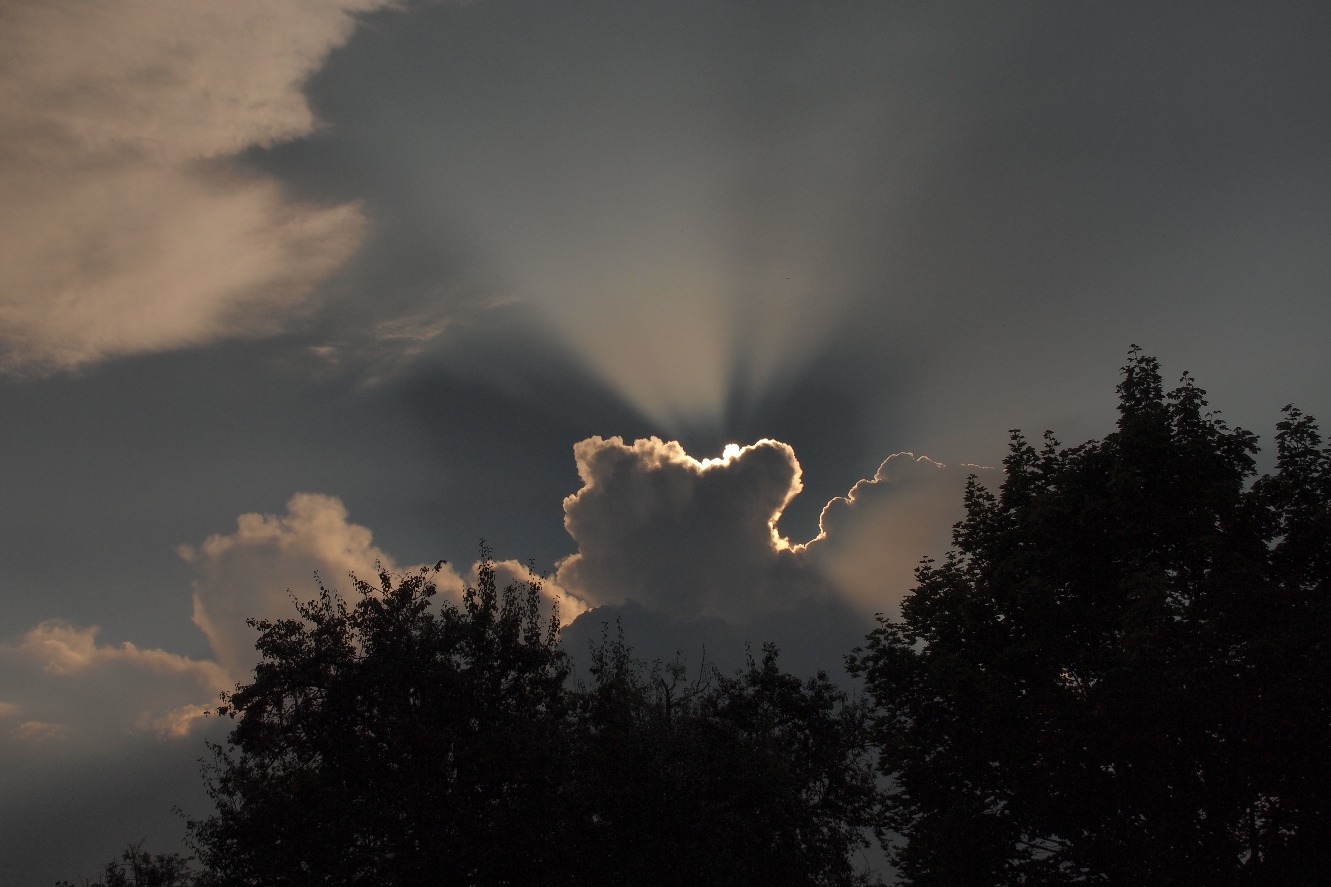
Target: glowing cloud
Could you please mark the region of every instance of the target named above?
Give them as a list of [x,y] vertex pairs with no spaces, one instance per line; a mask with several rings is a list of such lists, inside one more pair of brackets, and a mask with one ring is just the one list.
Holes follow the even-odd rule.
[[990,488],[1002,483],[1002,470],[969,464],[947,465],[907,452],[890,455],[871,478],[859,481],[845,496],[832,499],[821,512],[819,536],[805,547],[819,568],[847,598],[866,611],[894,613],[905,594],[915,585],[914,571],[923,557],[941,558],[951,546],[951,526],[964,517],[963,494],[968,476],[975,474]]
[[[291,497],[285,515],[246,514],[239,517],[234,534],[209,536],[199,547],[182,546],[179,553],[202,574],[194,584],[194,623],[205,633],[216,656],[229,670],[243,674],[257,659],[253,647],[255,634],[245,623],[246,618],[277,619],[294,617],[292,594],[301,600],[314,596],[313,576],[317,572],[333,587],[349,593],[348,573],[372,580],[380,566],[392,572],[402,572],[390,555],[373,545],[371,530],[349,522],[346,507],[335,497],[303,493]],[[456,574],[446,568],[436,580],[444,594],[460,595],[462,584]]]
[[818,581],[804,570],[802,558],[776,530],[776,523],[788,502],[801,490],[800,467],[790,446],[766,439],[748,447],[729,446],[722,458],[699,461],[687,455],[679,443],[652,438],[626,445],[621,438],[592,437],[575,445],[574,452],[584,487],[564,502],[566,529],[578,545],[578,552],[560,563],[555,580],[600,604],[617,604],[632,600],[675,617],[715,616],[735,618],[790,603],[795,596],[818,591]]
[[97,643],[98,626],[78,627],[52,620],[30,629],[15,645],[0,646],[1,676],[5,695],[21,700],[0,705],[0,717],[12,717],[22,711],[27,719],[8,734],[27,741],[60,738],[87,744],[149,730],[171,739],[186,736],[222,692],[234,686],[235,678],[216,662],[194,659],[159,649],[141,648],[127,641],[117,645]]
[[720,459],[694,460],[679,443],[650,438],[625,445],[622,439],[593,437],[574,445],[583,488],[564,502],[566,528],[579,550],[558,565],[557,582],[600,605],[619,605],[632,601],[674,619],[716,618],[744,622],[815,600],[843,599],[864,614],[893,610],[913,585],[913,570],[923,556],[942,556],[950,546],[950,526],[964,515],[962,494],[968,474],[979,473],[991,482],[1002,478],[996,470],[969,465],[950,466],[908,453],[893,454],[875,474],[824,506],[817,538],[798,545],[781,536],[776,526],[786,506],[802,489],[800,465],[789,445],[767,439],[746,447],[728,446]]
[[81,629],[57,622],[45,622],[32,629],[24,637],[18,649],[37,661],[47,673],[58,675],[69,675],[103,666],[113,662],[123,662],[162,674],[178,674],[191,676],[206,690],[217,692],[230,688],[232,681],[228,674],[214,662],[199,661],[157,649],[140,649],[128,641],[116,646],[97,645],[95,638],[100,628],[93,626]]

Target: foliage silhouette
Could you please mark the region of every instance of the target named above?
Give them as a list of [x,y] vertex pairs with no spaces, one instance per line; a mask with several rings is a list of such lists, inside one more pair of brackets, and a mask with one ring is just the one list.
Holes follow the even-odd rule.
[[976,885],[1095,883],[1209,885],[1314,883],[1324,876],[1331,858],[1331,460],[1312,420],[1288,406],[1277,436],[1277,471],[1252,483],[1256,438],[1207,412],[1203,391],[1185,374],[1180,388],[1164,393],[1157,362],[1134,348],[1122,373],[1117,433],[1066,449],[1049,435],[1039,451],[1014,431],[1002,489],[995,496],[971,478],[952,550],[942,564],[926,559],[899,621],[885,619],[848,661],[877,704],[874,727],[882,771],[892,777],[880,825],[908,838],[893,860],[911,884]]
[[251,683],[226,696],[220,712],[237,720],[226,747],[215,747],[209,785],[217,812],[188,826],[208,885],[631,884],[853,884],[867,881],[852,865],[875,804],[874,776],[866,755],[867,713],[822,675],[804,683],[779,671],[774,647],[735,678],[705,668],[689,683],[679,665],[646,667],[618,639],[593,649],[593,685],[573,686],[566,655],[558,649],[558,614],[542,615],[537,577],[501,590],[484,547],[476,587],[467,589],[461,607],[434,604],[433,571],[398,578],[382,572],[376,587],[356,579],[359,600],[351,606],[321,584],[318,599],[298,606],[299,619],[255,622],[262,658]]
[[567,752],[564,741],[566,659],[556,648],[557,620],[541,618],[537,582],[498,590],[493,567],[486,558],[477,587],[467,589],[462,607],[430,608],[434,573],[427,570],[398,580],[381,572],[378,588],[355,579],[360,598],[352,608],[321,584],[319,599],[298,606],[300,620],[256,621],[262,658],[252,683],[228,695],[220,713],[239,719],[226,748],[216,747],[210,791],[218,809],[211,818],[189,824],[201,860],[217,884],[414,884],[440,880],[458,883],[519,883],[559,856],[558,781]]
[[[95,882],[84,880],[82,887],[202,887],[199,873],[190,867],[188,859],[177,853],[153,855],[143,850],[142,843],[128,845],[119,860],[112,860],[105,865],[101,879]],[[69,881],[57,881],[55,887],[76,887]]]
[[820,673],[804,682],[779,670],[775,646],[765,645],[761,662],[750,656],[747,669],[731,677],[706,666],[688,683],[681,663],[648,667],[634,660],[621,637],[592,650],[593,684],[575,695],[577,742],[574,769],[581,827],[576,843],[583,855],[575,866],[587,883],[638,885],[755,884],[869,884],[870,876],[855,866],[855,854],[864,846],[878,796],[867,748],[867,709]]

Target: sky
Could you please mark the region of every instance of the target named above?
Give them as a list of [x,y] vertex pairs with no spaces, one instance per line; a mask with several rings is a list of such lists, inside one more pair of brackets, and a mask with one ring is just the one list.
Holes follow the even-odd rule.
[[459,596],[484,538],[508,577],[544,572],[574,656],[615,619],[644,656],[701,655],[733,668],[747,643],[777,640],[792,671],[834,670],[877,613],[895,613],[920,557],[944,555],[968,474],[997,487],[1010,428],[1078,443],[1113,430],[1116,375],[1132,343],[1159,357],[1170,378],[1191,371],[1226,418],[1269,441],[1284,404],[1331,417],[1331,298],[1331,8],[1316,4],[1001,3],[480,0],[429,3],[364,0],[0,0],[0,454],[5,470],[0,566],[0,878],[18,886],[86,876],[130,841],[177,850],[185,815],[207,814],[198,761],[227,727],[204,712],[255,663],[247,616],[287,616],[320,576],[349,592],[348,574],[449,560],[440,595]]

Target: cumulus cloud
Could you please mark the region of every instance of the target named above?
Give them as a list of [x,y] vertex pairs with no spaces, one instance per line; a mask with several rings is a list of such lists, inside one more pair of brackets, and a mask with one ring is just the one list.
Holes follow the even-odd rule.
[[632,600],[673,617],[745,617],[819,590],[817,580],[805,569],[802,555],[777,531],[776,524],[787,503],[802,490],[800,466],[790,445],[766,439],[747,447],[728,446],[720,459],[699,460],[688,455],[679,443],[652,438],[625,444],[621,438],[592,437],[575,445],[574,452],[583,487],[564,501],[565,528],[578,545],[578,552],[561,562],[555,577],[559,583],[600,604],[617,604]]
[[988,486],[995,487],[1002,481],[1002,470],[973,464],[946,464],[907,452],[890,455],[880,466],[872,478],[861,480],[843,497],[834,498],[824,508],[820,517],[820,535],[805,546],[813,562],[847,598],[866,611],[895,613],[903,597],[915,585],[914,571],[923,557],[941,558],[951,546],[951,527],[964,517],[963,495],[967,479],[973,473]]
[[[391,555],[373,544],[372,530],[349,521],[346,507],[337,497],[302,492],[290,498],[285,515],[251,513],[239,516],[235,533],[211,535],[199,546],[181,546],[180,553],[200,574],[193,587],[193,621],[207,637],[216,657],[229,672],[244,675],[257,660],[254,631],[246,625],[246,618],[273,619],[294,617],[293,599],[313,598],[315,572],[330,587],[351,597],[349,574],[372,580],[380,568],[398,574],[418,571],[420,565],[400,567]],[[551,604],[558,600],[561,615],[567,622],[587,609],[578,592],[564,587],[557,577],[545,583],[543,593]],[[466,580],[448,564],[434,578],[441,599],[458,604],[468,581],[475,584],[478,564],[472,564]],[[495,563],[496,574],[501,586],[529,578],[528,568],[515,560]]]
[[816,539],[794,544],[777,530],[782,511],[801,490],[801,469],[791,446],[772,440],[727,448],[720,459],[696,460],[677,443],[651,438],[627,444],[620,438],[590,438],[574,446],[583,488],[565,500],[565,526],[579,550],[559,564],[555,579],[564,587],[600,605],[565,633],[574,651],[598,635],[602,624],[619,621],[634,642],[656,656],[669,657],[675,649],[710,650],[724,661],[745,643],[775,640],[794,657],[794,667],[839,669],[839,656],[861,639],[871,613],[894,610],[913,583],[913,570],[923,556],[940,556],[949,548],[951,525],[963,515],[962,496],[967,475],[978,472],[994,483],[999,472],[971,465],[947,465],[908,453],[894,454],[876,472],[824,507]]
[[16,0],[0,7],[0,202],[0,337],[3,365],[12,370],[66,368],[113,356],[197,345],[222,337],[270,332],[305,302],[314,285],[344,262],[358,246],[365,219],[355,205],[313,206],[289,201],[276,182],[238,173],[225,160],[251,146],[266,146],[313,132],[316,124],[301,85],[355,29],[355,15],[395,4],[390,0],[83,0]]
[[[316,572],[332,587],[349,593],[348,573],[372,580],[380,566],[393,573],[402,571],[391,556],[373,544],[370,529],[349,522],[346,507],[335,497],[301,492],[288,501],[286,515],[245,514],[239,517],[235,533],[211,535],[200,546],[182,546],[179,553],[201,573],[193,588],[193,621],[207,637],[217,658],[230,672],[245,673],[256,660],[253,630],[246,625],[246,618],[277,619],[294,617],[292,594],[301,600],[313,597],[313,577]],[[444,594],[460,595],[462,584],[456,574],[446,568],[436,579]]]
[[[315,494],[296,494],[283,515],[247,514],[239,516],[235,533],[212,535],[196,547],[183,546],[180,552],[200,573],[194,585],[193,617],[214,650],[215,661],[195,659],[159,649],[142,648],[130,642],[101,644],[97,625],[81,627],[55,620],[41,623],[12,644],[0,646],[0,717],[26,719],[3,734],[20,743],[51,739],[104,742],[108,731],[123,736],[154,734],[163,739],[179,739],[194,732],[216,706],[219,694],[248,679],[258,654],[254,651],[255,631],[244,622],[249,617],[278,619],[296,616],[292,598],[312,598],[316,571],[333,588],[350,593],[348,574],[372,579],[380,568],[399,574],[419,570],[419,566],[399,567],[390,555],[374,545],[371,530],[350,522],[345,506],[337,498]],[[434,576],[443,600],[460,604],[467,582],[476,583],[479,564],[473,562],[466,580],[447,565]],[[557,602],[566,623],[588,609],[577,593],[552,580],[542,586],[548,605]],[[500,587],[530,579],[529,569],[515,560],[494,563]]]
[[[819,536],[804,544],[791,543],[777,529],[782,512],[801,489],[801,468],[791,446],[770,440],[729,448],[717,459],[695,460],[676,442],[593,437],[574,447],[583,487],[564,501],[566,528],[578,548],[543,585],[547,603],[558,601],[569,649],[576,655],[605,623],[621,622],[642,653],[667,658],[676,650],[710,649],[712,660],[735,665],[745,643],[779,642],[793,668],[839,670],[839,656],[861,639],[871,613],[893,609],[912,584],[911,571],[921,557],[945,552],[951,524],[961,516],[961,494],[967,474],[979,472],[995,483],[1000,473],[974,466],[948,466],[904,452],[886,459],[876,473],[824,507]],[[193,619],[213,648],[215,660],[200,660],[127,642],[101,643],[97,627],[46,621],[9,646],[0,646],[0,718],[14,719],[6,734],[13,742],[94,736],[111,724],[123,735],[150,733],[166,739],[188,736],[201,723],[221,692],[246,679],[257,657],[248,617],[279,619],[294,616],[292,597],[311,598],[315,573],[350,597],[348,574],[370,579],[381,569],[398,574],[416,571],[374,544],[372,531],[351,521],[345,505],[332,496],[304,493],[291,497],[284,514],[241,514],[232,533],[214,535],[179,552],[199,573],[193,587]],[[435,577],[442,600],[459,604],[467,583],[476,583],[478,563],[463,575],[446,565]],[[500,586],[528,580],[528,568],[515,560],[495,563]]]
[[19,645],[19,650],[38,662],[47,673],[59,675],[69,675],[115,662],[126,662],[160,674],[180,674],[193,676],[202,687],[219,692],[228,688],[231,682],[226,672],[213,662],[195,660],[158,649],[141,649],[129,642],[123,642],[120,646],[98,645],[95,638],[100,628],[93,626],[81,629],[59,622],[45,622],[30,630]]

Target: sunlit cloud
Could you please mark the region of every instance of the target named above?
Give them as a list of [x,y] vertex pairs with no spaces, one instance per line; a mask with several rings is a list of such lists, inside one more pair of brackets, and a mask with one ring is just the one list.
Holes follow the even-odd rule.
[[[199,577],[193,584],[193,622],[205,635],[218,659],[229,671],[243,675],[258,659],[253,648],[257,635],[245,622],[250,618],[275,620],[295,617],[295,600],[308,600],[316,595],[315,574],[326,586],[352,601],[358,599],[350,580],[351,575],[375,584],[380,569],[398,575],[418,572],[423,565],[402,566],[388,553],[374,544],[371,529],[351,522],[345,505],[336,497],[302,492],[290,498],[285,515],[250,513],[240,516],[234,533],[212,535],[196,546],[182,545],[178,553],[198,571]],[[477,580],[477,565],[473,562],[465,580],[449,563],[432,577],[441,601],[460,604],[466,584]],[[585,610],[587,605],[556,579],[546,583],[543,592],[550,604],[559,601],[561,615],[567,622]],[[504,585],[529,579],[528,567],[512,560],[495,563],[497,577]]]
[[140,647],[131,642],[100,644],[98,626],[76,626],[58,621],[46,621],[29,630],[14,644],[0,646],[0,684],[9,700],[0,709],[0,717],[25,717],[8,735],[21,740],[63,739],[85,749],[143,732],[154,732],[165,738],[183,738],[216,702],[220,693],[234,687],[236,678],[215,661],[199,660],[160,649]]
[[52,739],[62,736],[65,732],[63,725],[39,721],[28,721],[20,724],[13,730],[13,735],[22,740],[34,740],[38,741]]
[[[566,627],[595,607],[637,605],[678,627],[711,620],[713,633],[822,634],[852,637],[870,613],[894,608],[911,584],[910,571],[923,555],[939,556],[947,549],[949,525],[958,517],[965,477],[976,471],[992,483],[997,472],[975,466],[948,466],[906,453],[891,456],[876,473],[824,507],[819,536],[805,543],[792,542],[779,531],[780,516],[803,487],[795,450],[778,440],[727,446],[719,458],[695,459],[676,441],[592,437],[576,445],[574,455],[583,487],[564,501],[565,526],[576,548],[541,585],[545,604],[559,606],[560,623]],[[23,720],[9,728],[10,737],[26,741],[93,736],[99,724],[118,724],[120,730],[174,741],[192,734],[215,707],[217,696],[245,679],[258,659],[248,618],[294,618],[296,600],[315,596],[315,576],[352,601],[351,575],[373,581],[381,569],[399,575],[418,572],[420,565],[402,566],[374,542],[371,529],[351,522],[345,505],[333,496],[303,493],[290,498],[284,514],[241,514],[233,533],[213,535],[179,552],[200,574],[193,587],[193,619],[213,649],[215,660],[202,660],[129,642],[101,643],[98,626],[77,626],[54,619],[37,625],[0,652],[8,664],[0,718]],[[478,562],[462,574],[446,564],[433,576],[443,602],[460,605],[466,585],[478,582]],[[530,580],[529,568],[514,559],[494,563],[500,587]]]
[[312,133],[318,125],[302,91],[303,83],[354,30],[357,14],[392,5],[391,0],[236,0],[222,4],[191,0],[74,0],[62,3],[22,0],[0,9],[0,127],[6,133],[0,163],[0,367],[25,371],[69,368],[111,357],[205,344],[222,337],[272,333],[306,306],[314,285],[342,265],[358,247],[365,222],[356,205],[314,206],[291,201],[277,182],[232,170],[225,160],[250,147],[266,146]]
[[[393,557],[373,544],[373,534],[368,528],[349,522],[346,507],[335,497],[301,492],[290,499],[285,515],[246,514],[238,517],[236,532],[210,536],[198,546],[181,546],[180,553],[200,574],[193,587],[193,621],[206,636],[217,658],[228,669],[242,674],[257,661],[253,646],[256,635],[245,623],[246,618],[278,619],[294,617],[293,599],[305,600],[315,596],[314,576],[317,572],[330,587],[352,597],[348,574],[372,581],[380,569],[402,572]],[[462,583],[455,573],[446,569],[436,580],[446,595],[460,596]]]
[[819,567],[845,596],[865,611],[895,613],[906,593],[915,585],[914,571],[924,557],[941,559],[950,548],[952,525],[965,517],[963,496],[968,476],[975,475],[986,487],[995,488],[1003,481],[1000,469],[970,464],[946,464],[907,452],[889,455],[873,476],[857,482],[845,496],[831,499],[820,514],[820,534],[805,547]]
[[188,704],[157,717],[146,713],[139,718],[137,726],[144,730],[154,730],[161,738],[178,739],[189,735],[195,724],[212,713],[212,708],[206,705]]
[[819,591],[817,580],[803,569],[802,559],[775,528],[783,509],[802,488],[800,466],[790,445],[768,439],[746,447],[730,446],[719,459],[696,460],[679,443],[650,438],[627,444],[620,438],[592,437],[575,445],[574,452],[583,487],[564,501],[565,527],[579,551],[559,564],[555,579],[599,604],[617,604],[632,600],[675,617],[745,617],[756,611],[789,604],[794,597]]
[[908,453],[895,454],[883,462],[878,471],[823,507],[818,536],[801,544],[782,536],[777,526],[786,507],[802,491],[801,468],[791,446],[767,439],[749,446],[729,445],[720,458],[698,460],[688,455],[680,443],[651,438],[627,444],[621,439],[592,437],[574,446],[583,488],[565,500],[565,526],[579,550],[559,564],[556,579],[599,605],[634,602],[675,619],[721,618],[740,622],[815,599],[842,599],[866,615],[893,610],[914,584],[913,570],[924,556],[942,557],[950,546],[951,525],[965,515],[962,496],[968,475],[977,474],[991,486],[1002,480],[999,471],[974,465],[947,465]]
[[96,644],[99,627],[93,626],[80,629],[60,622],[45,622],[30,630],[19,645],[19,650],[35,659],[47,673],[58,675],[69,675],[115,662],[121,661],[163,674],[183,674],[193,676],[205,690],[220,691],[228,688],[232,682],[228,674],[215,663],[195,660],[157,649],[140,649],[128,641],[116,646]]

